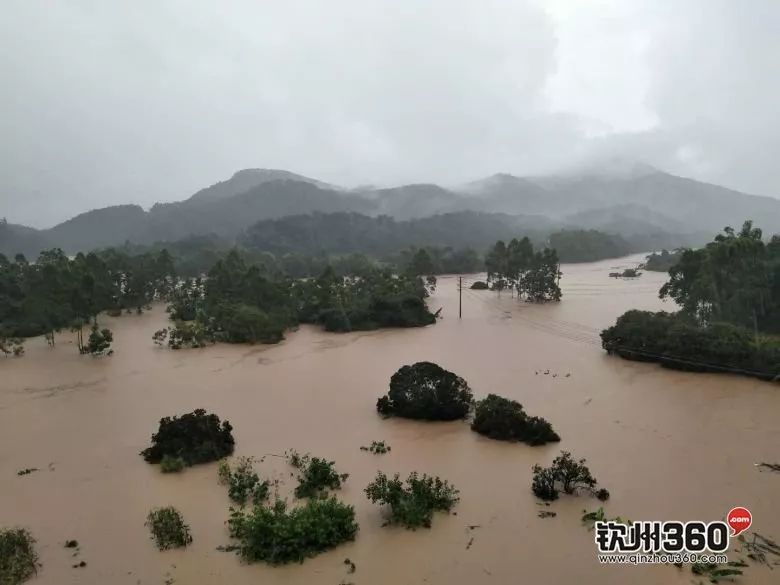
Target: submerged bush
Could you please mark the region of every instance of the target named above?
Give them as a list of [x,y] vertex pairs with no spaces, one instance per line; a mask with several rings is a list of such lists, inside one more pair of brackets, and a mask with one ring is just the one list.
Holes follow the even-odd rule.
[[99,329],[97,323],[95,322],[92,327],[86,345],[80,349],[81,353],[87,353],[93,355],[104,355],[112,353],[110,347],[113,340],[113,334],[110,329],[107,328]]
[[358,529],[353,508],[332,498],[308,500],[306,504],[288,511],[286,502],[278,500],[271,506],[257,505],[250,513],[232,509],[228,524],[231,537],[240,540],[238,549],[243,559],[249,562],[263,561],[272,564],[281,564],[300,561],[354,539]]
[[34,546],[36,541],[26,528],[0,529],[0,585],[19,585],[31,577],[37,572],[38,562],[38,556]]
[[185,547],[192,542],[192,537],[188,525],[184,523],[182,515],[173,506],[169,506],[152,510],[148,515],[145,524],[149,528],[153,538],[159,550],[164,550]]
[[174,473],[182,471],[186,467],[186,463],[183,458],[165,454],[160,463],[160,470],[164,473]]
[[165,456],[180,458],[188,465],[218,460],[232,453],[234,449],[234,439],[232,435],[232,427],[228,421],[221,422],[216,414],[208,414],[201,408],[180,417],[174,416],[161,419],[158,432],[152,435],[152,445],[140,453],[148,463],[160,463]]
[[374,454],[385,454],[391,451],[391,446],[383,441],[372,441],[371,445],[367,447],[362,445],[360,448],[361,451],[366,451],[370,452]]
[[389,393],[378,400],[377,411],[386,416],[396,416],[414,419],[435,420],[454,420],[464,418],[470,410],[473,400],[471,390],[464,379],[432,362],[418,362],[411,366],[407,365],[402,367],[391,377]]
[[387,505],[390,511],[390,522],[401,524],[408,528],[431,527],[433,511],[450,511],[459,500],[457,489],[448,482],[437,477],[419,476],[417,472],[411,472],[404,485],[397,474],[390,480],[381,470],[374,480],[364,489],[368,499],[375,503]]
[[560,455],[556,457],[550,467],[544,468],[538,465],[534,465],[533,470],[532,490],[537,497],[546,500],[554,500],[558,498],[559,492],[559,487],[567,494],[573,494],[579,490],[588,490],[603,501],[609,498],[609,493],[606,489],[594,490],[597,482],[585,464],[585,458],[578,461],[573,459],[570,452],[562,451]]
[[546,443],[560,441],[560,437],[552,428],[551,423],[540,417],[528,416],[524,411],[521,404],[494,394],[489,394],[486,398],[476,403],[475,414],[471,427],[474,431],[494,439],[525,442],[531,445],[542,445]]
[[475,281],[470,287],[470,289],[477,290],[486,290],[490,287],[489,286],[486,282],[482,281]]
[[243,506],[251,498],[253,503],[257,504],[268,498],[270,487],[268,480],[261,482],[253,467],[254,459],[250,457],[240,457],[234,469],[225,461],[220,462],[218,473],[221,482],[228,486],[228,494],[231,500]]
[[335,462],[307,455],[301,455],[293,450],[289,456],[289,463],[301,471],[298,477],[299,483],[294,492],[297,498],[307,498],[320,497],[326,494],[328,489],[332,490],[340,489],[343,482],[348,478],[348,474],[340,474],[335,470]]

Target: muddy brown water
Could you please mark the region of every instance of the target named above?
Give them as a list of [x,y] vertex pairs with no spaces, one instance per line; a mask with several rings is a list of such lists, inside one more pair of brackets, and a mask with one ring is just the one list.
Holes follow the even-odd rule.
[[[167,580],[190,585],[220,583],[339,584],[610,583],[690,583],[691,571],[661,566],[619,567],[598,565],[592,533],[579,522],[583,509],[596,509],[600,502],[587,496],[566,497],[542,509],[530,491],[531,465],[549,462],[562,448],[586,458],[596,478],[613,493],[606,512],[634,519],[721,519],[733,505],[750,508],[757,532],[780,539],[780,474],[759,472],[753,462],[780,460],[780,394],[773,384],[734,376],[681,373],[609,357],[598,346],[598,331],[628,308],[672,309],[656,297],[665,274],[647,273],[635,280],[610,279],[607,272],[636,264],[637,257],[564,267],[562,303],[535,307],[488,291],[464,291],[462,321],[457,318],[456,278],[441,278],[430,307],[443,307],[443,319],[428,328],[334,335],[304,326],[276,346],[215,346],[204,349],[174,351],[154,347],[150,335],[166,322],[162,306],[142,315],[103,320],[115,331],[115,356],[100,359],[78,356],[69,334],[60,335],[54,350],[41,339],[29,340],[25,357],[0,361],[0,525],[25,525],[37,536],[42,565],[35,584],[162,584]],[[197,466],[177,475],[163,475],[139,456],[161,417],[196,408],[211,410],[233,423],[238,455],[280,454],[290,447],[333,459],[350,476],[339,497],[355,506],[360,526],[357,540],[296,566],[243,565],[234,554],[215,550],[229,542],[225,525],[229,504],[225,488],[217,483],[216,464]],[[519,400],[530,413],[547,417],[562,437],[561,444],[534,448],[491,441],[471,432],[466,423],[422,423],[378,418],[374,404],[398,366],[421,360],[433,360],[467,378],[478,398],[492,392]],[[462,491],[456,515],[437,515],[430,531],[382,527],[382,514],[361,492],[379,468],[389,473],[418,470],[448,478]],[[191,527],[195,543],[184,551],[157,552],[143,523],[149,508],[169,504],[179,507]],[[294,485],[284,460],[268,456],[258,467],[264,476],[280,479],[282,496]],[[752,567],[741,582],[777,583],[780,570]],[[376,439],[390,443],[393,452],[378,457],[358,449]],[[62,543],[76,538],[81,546],[77,558]],[[558,517],[539,519],[539,509],[554,510]],[[357,564],[356,573],[347,575],[345,557]],[[30,467],[41,470],[19,478],[15,471]],[[71,568],[84,559],[85,568]]]

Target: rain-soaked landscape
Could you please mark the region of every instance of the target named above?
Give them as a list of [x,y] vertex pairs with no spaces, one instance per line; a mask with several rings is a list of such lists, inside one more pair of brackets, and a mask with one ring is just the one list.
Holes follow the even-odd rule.
[[[637,265],[638,257],[562,266],[563,302],[534,305],[488,291],[463,290],[463,319],[458,319],[457,277],[441,277],[428,305],[443,317],[429,327],[337,334],[303,325],[278,345],[221,345],[177,351],[154,346],[150,336],[168,320],[162,304],[145,314],[100,319],[114,331],[114,355],[107,359],[80,356],[66,332],[51,349],[42,337],[27,341],[25,357],[0,363],[0,517],[4,524],[28,527],[37,540],[42,567],[33,582],[44,584],[179,584],[246,583],[324,584],[625,583],[689,583],[693,579],[688,566],[599,566],[592,532],[580,521],[584,509],[595,510],[603,503],[588,495],[564,496],[545,508],[529,489],[534,463],[547,465],[562,448],[586,459],[593,474],[612,496],[604,505],[608,515],[634,519],[717,520],[734,506],[747,506],[753,514],[753,531],[780,538],[780,475],[759,470],[753,463],[778,459],[780,397],[774,384],[737,376],[679,372],[606,355],[597,335],[627,309],[672,310],[656,293],[668,275],[649,271],[635,279],[608,278],[608,272]],[[212,411],[233,424],[237,456],[255,456],[260,477],[279,480],[279,495],[290,498],[294,482],[282,454],[290,448],[328,458],[350,476],[336,497],[355,506],[360,527],[356,540],[298,564],[277,567],[243,564],[237,555],[217,549],[230,543],[226,523],[230,501],[217,480],[217,463],[198,465],[177,474],[163,474],[140,457],[162,417],[198,409]],[[549,419],[563,440],[539,447],[490,440],[470,431],[467,422],[432,423],[379,417],[375,400],[387,391],[389,378],[400,366],[424,360],[435,362],[467,379],[477,400],[492,392],[519,401],[529,413]],[[417,470],[449,479],[460,491],[460,502],[449,515],[436,513],[431,529],[385,528],[381,509],[367,500],[363,489],[379,469],[391,473]],[[190,525],[194,542],[182,550],[158,552],[144,523],[150,507],[175,505]],[[778,571],[754,564],[741,579],[746,583],[776,583]],[[393,450],[381,457],[359,449],[377,439],[387,442]],[[79,541],[78,554],[62,545],[71,538]],[[539,518],[539,510],[555,511],[556,517]],[[18,477],[26,467],[40,470]]]

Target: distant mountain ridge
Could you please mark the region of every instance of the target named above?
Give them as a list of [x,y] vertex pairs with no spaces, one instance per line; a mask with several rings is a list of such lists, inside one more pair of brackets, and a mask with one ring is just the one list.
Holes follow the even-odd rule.
[[780,232],[780,199],[751,195],[666,173],[645,165],[637,164],[544,177],[520,177],[502,172],[452,189],[433,184],[415,184],[396,187],[346,189],[287,171],[271,169],[243,169],[228,179],[202,189],[184,201],[155,204],[148,212],[136,205],[120,205],[84,212],[49,229],[38,230],[5,222],[0,224],[0,252],[10,256],[20,251],[33,258],[40,250],[57,245],[70,253],[132,242],[143,244],[209,234],[235,241],[255,222],[314,213],[355,213],[371,216],[387,215],[397,220],[409,220],[441,214],[472,211],[482,213],[537,217],[542,226],[573,229],[594,229],[631,237],[632,241],[667,242],[671,246],[705,242],[727,225],[740,225],[744,219],[753,219],[767,234]]

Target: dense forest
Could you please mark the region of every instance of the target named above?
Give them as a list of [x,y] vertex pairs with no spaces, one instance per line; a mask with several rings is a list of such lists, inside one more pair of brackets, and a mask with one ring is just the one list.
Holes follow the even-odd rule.
[[780,342],[776,336],[780,331],[780,237],[774,236],[765,243],[762,232],[748,220],[738,232],[728,227],[702,249],[682,251],[678,262],[669,269],[670,280],[660,289],[660,297],[673,299],[681,308],[677,314],[630,311],[619,318],[616,325],[601,332],[602,344],[606,350],[630,359],[660,362],[668,367],[705,371],[729,371],[773,379],[780,373]]

